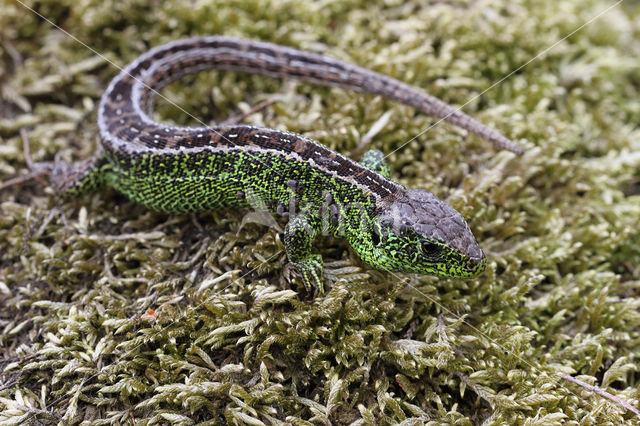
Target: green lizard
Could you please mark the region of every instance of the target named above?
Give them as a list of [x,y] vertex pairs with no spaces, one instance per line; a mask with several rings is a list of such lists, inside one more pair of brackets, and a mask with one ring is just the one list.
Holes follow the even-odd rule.
[[75,195],[93,191],[106,184],[151,209],[172,213],[182,213],[243,206],[260,206],[289,217],[284,233],[284,242],[289,260],[301,275],[306,288],[323,291],[321,256],[312,252],[312,241],[323,232],[345,238],[362,260],[381,270],[466,278],[477,276],[486,267],[486,257],[460,214],[428,191],[406,188],[391,180],[390,171],[379,151],[370,151],[357,163],[313,141],[293,133],[244,125],[192,128],[174,127],[153,121],[149,116],[157,90],[183,75],[205,69],[227,69],[301,80],[382,95],[448,121],[513,152],[522,153],[521,149],[508,139],[434,97],[392,78],[323,55],[262,42],[218,36],[179,40],[154,48],[131,63],[112,80],[99,105],[98,122],[102,146],[96,155],[72,167],[58,160],[51,169],[51,182],[58,191]]

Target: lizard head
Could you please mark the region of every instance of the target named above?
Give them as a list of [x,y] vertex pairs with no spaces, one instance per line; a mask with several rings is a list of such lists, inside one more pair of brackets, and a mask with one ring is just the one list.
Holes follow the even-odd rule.
[[372,249],[368,250],[368,255],[365,260],[376,268],[389,271],[417,273],[459,278],[472,278],[483,272],[486,266],[486,258],[471,232],[467,224],[458,212],[429,192],[415,189],[407,189],[390,202],[381,207],[370,224],[372,228],[370,232]]

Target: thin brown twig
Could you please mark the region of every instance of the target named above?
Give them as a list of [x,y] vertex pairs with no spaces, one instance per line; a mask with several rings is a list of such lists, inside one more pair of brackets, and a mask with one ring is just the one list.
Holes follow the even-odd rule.
[[30,143],[27,131],[24,127],[20,128],[20,133],[23,143],[23,150],[26,164],[30,170],[34,170],[34,164],[31,156],[30,149]]
[[[24,373],[24,370],[20,370],[9,379],[5,382],[0,385],[0,392],[11,387],[19,382],[21,377]],[[29,361],[39,356],[39,354],[32,354],[18,361],[17,365],[20,366]],[[4,370],[0,375],[5,375]]]
[[7,40],[2,40],[1,44],[11,59],[13,64],[14,70],[21,66],[23,62],[22,56],[18,50],[14,46],[14,45]]
[[3,190],[12,186],[19,185],[38,178],[44,175],[50,174],[52,167],[50,163],[34,163],[31,156],[30,149],[30,144],[27,132],[24,128],[20,128],[20,134],[23,141],[23,145],[25,161],[30,171],[25,175],[16,177],[0,183],[0,190]]
[[10,179],[4,182],[0,183],[0,190],[8,188],[12,186],[19,185],[29,181],[35,179],[47,172],[43,169],[40,170],[32,171],[26,175]]
[[245,112],[233,117],[231,117],[221,123],[221,125],[236,125],[242,122],[249,116],[271,105],[280,101],[281,100],[276,98],[272,98],[261,102],[255,105]]
[[608,392],[597,386],[591,385],[585,382],[575,378],[565,373],[560,373],[562,378],[568,381],[576,384],[603,397],[608,399],[614,403],[635,414],[640,418],[640,410],[639,410],[623,399]]

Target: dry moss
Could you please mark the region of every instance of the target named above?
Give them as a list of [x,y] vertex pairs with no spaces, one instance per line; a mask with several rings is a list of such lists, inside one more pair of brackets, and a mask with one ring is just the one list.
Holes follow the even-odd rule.
[[[443,123],[404,146],[434,120],[380,98],[236,73],[203,73],[171,85],[163,93],[202,121],[220,120],[272,96],[280,101],[247,121],[303,133],[348,154],[385,112],[392,118],[369,144],[389,154],[395,177],[405,185],[432,190],[464,214],[491,260],[487,273],[470,282],[388,274],[368,269],[340,241],[328,239],[318,245],[327,263],[328,294],[311,301],[300,297],[277,229],[261,226],[245,211],[169,217],[147,211],[111,191],[61,203],[43,181],[0,193],[0,420],[3,424],[34,423],[139,424],[421,423],[492,424],[622,423],[639,420],[630,412],[559,377],[565,372],[640,406],[640,207],[639,56],[640,10],[632,1],[619,5],[480,97],[476,95],[611,5],[597,0],[407,2],[403,1],[273,1],[163,2],[84,0],[26,3],[120,66],[154,45],[198,33],[250,37],[326,52],[415,84],[456,105],[472,100],[464,110],[527,145],[528,153],[518,159]],[[67,159],[87,158],[96,146],[95,105],[116,68],[18,4],[3,0],[0,16],[0,179],[10,178],[26,168],[18,129],[28,128],[34,160],[50,160],[58,151]],[[165,102],[157,107],[158,118],[189,124],[191,119]]]

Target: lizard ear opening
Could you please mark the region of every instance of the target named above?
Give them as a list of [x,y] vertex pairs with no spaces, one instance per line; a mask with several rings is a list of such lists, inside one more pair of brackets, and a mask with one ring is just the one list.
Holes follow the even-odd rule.
[[382,217],[376,216],[374,220],[370,224],[370,231],[371,239],[373,246],[378,248],[384,238],[385,234],[384,230],[386,224]]
[[374,226],[374,227],[371,232],[371,239],[374,246],[378,246],[380,242],[380,237],[378,229]]
[[439,253],[440,249],[437,244],[428,241],[424,241],[421,245],[422,251],[423,254],[427,256],[433,256]]

